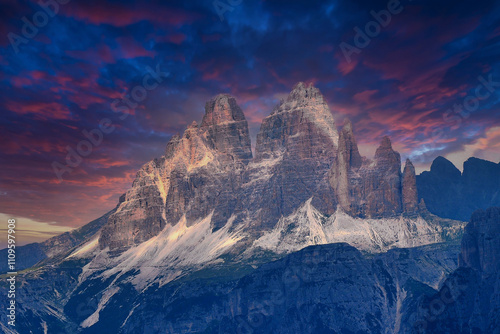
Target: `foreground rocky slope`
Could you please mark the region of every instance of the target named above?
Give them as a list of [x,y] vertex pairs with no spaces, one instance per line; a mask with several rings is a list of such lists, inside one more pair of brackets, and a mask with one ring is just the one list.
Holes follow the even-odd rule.
[[[82,270],[75,259],[64,260],[62,268],[44,268],[26,275],[19,292],[18,332],[49,333],[236,333],[288,333],[292,332],[311,333],[343,333],[347,331],[377,333],[408,333],[402,326],[406,316],[414,313],[419,298],[423,295],[432,295],[450,272],[457,268],[458,244],[436,244],[408,249],[396,249],[374,256],[365,256],[347,243],[311,246],[254,270],[251,266],[242,269],[243,265],[214,267],[195,272],[167,284],[159,280],[137,291],[131,280],[135,276],[129,274],[116,281],[114,275],[102,280],[82,280]],[[74,292],[61,298],[62,291]]]
[[456,247],[445,253],[442,248],[428,246],[410,250],[395,250],[369,260],[353,247],[343,243],[309,247],[275,262],[268,263],[240,279],[220,282],[204,278],[187,279],[163,286],[156,284],[150,286],[134,299],[129,297],[133,290],[124,285],[115,296],[117,301],[125,299],[134,305],[132,314],[118,311],[117,304],[105,309],[101,315],[102,319],[95,327],[87,329],[89,333],[111,327],[120,328],[122,333],[157,333],[161,332],[178,333],[352,333],[360,332],[377,333],[398,333],[402,316],[414,307],[415,297],[425,293],[431,294],[434,290],[428,285],[437,286],[445,275],[456,266]]
[[418,316],[412,329],[414,332],[427,333],[500,333],[500,207],[493,207],[486,210],[479,210],[475,212],[466,228],[462,243],[458,269],[451,274],[439,292],[422,300],[419,304]]

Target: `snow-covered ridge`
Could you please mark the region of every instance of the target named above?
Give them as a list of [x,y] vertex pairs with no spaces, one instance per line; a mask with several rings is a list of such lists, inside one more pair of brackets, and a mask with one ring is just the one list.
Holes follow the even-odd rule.
[[310,199],[289,216],[281,218],[273,230],[265,234],[253,243],[253,247],[269,250],[279,253],[290,253],[311,245],[345,242],[361,250],[371,252],[382,252],[392,248],[414,247],[443,241],[441,235],[444,229],[436,224],[429,223],[420,216],[412,218],[402,216],[393,218],[369,219],[354,218],[339,210],[329,217],[327,217],[313,207]]

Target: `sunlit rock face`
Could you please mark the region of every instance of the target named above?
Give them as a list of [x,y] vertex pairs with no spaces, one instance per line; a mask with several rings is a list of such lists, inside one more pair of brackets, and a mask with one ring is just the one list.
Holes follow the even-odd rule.
[[185,214],[188,226],[198,219],[206,216],[214,211],[213,222],[215,227],[227,221],[236,205],[236,196],[241,185],[241,175],[252,156],[248,125],[243,113],[233,97],[223,93],[206,102],[204,119],[199,127],[194,121],[186,130],[182,136],[174,136],[167,145],[165,155],[144,165],[138,173],[132,187],[126,194],[124,201],[110,218],[107,225],[103,228],[99,242],[101,248],[122,249],[145,241],[158,234],[167,224],[175,225]]

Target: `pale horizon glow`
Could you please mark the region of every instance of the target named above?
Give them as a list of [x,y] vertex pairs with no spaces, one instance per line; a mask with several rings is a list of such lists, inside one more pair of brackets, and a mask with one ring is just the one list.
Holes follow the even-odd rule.
[[41,222],[25,217],[17,217],[9,215],[0,212],[0,221],[3,222],[0,226],[0,232],[3,237],[0,241],[0,249],[3,249],[7,247],[7,222],[10,218],[16,220],[15,238],[17,247],[36,242],[42,242],[54,236],[55,236],[74,229],[66,226],[62,226],[55,222],[51,223]]

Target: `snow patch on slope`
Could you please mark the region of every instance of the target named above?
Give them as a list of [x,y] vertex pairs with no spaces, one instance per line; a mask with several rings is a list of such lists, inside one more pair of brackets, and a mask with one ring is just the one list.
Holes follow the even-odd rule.
[[68,256],[66,257],[69,258],[84,258],[89,256],[93,254],[98,248],[98,235],[91,240],[78,248],[72,253]]
[[252,170],[252,177],[249,182],[243,184],[243,187],[248,187],[258,183],[266,182],[268,180],[273,176],[273,171],[274,167],[278,165],[283,159],[284,152],[282,151],[275,154],[272,158],[266,159],[256,162],[251,162],[248,166],[248,170]]
[[291,215],[281,218],[275,228],[262,236],[253,243],[253,247],[265,249],[280,253],[287,253],[297,251],[307,246],[320,244],[346,242],[363,251],[376,252],[382,252],[395,247],[414,247],[443,241],[440,236],[442,231],[440,226],[430,224],[421,217],[410,218],[401,216],[393,218],[375,219],[368,219],[354,218],[339,210],[330,217],[324,215],[311,205],[312,197]]
[[107,251],[104,251],[85,267],[85,276],[91,275],[93,270],[98,270],[104,267],[109,269],[103,271],[100,275],[103,279],[108,278],[116,274],[115,281],[121,276],[128,272],[139,271],[131,279],[132,284],[138,289],[143,289],[151,282],[158,278],[161,284],[165,284],[182,275],[183,268],[209,263],[215,260],[221,255],[226,252],[242,238],[241,228],[230,231],[235,218],[231,217],[223,228],[213,232],[211,224],[212,214],[190,226],[186,225],[186,218],[182,217],[176,225],[169,225],[158,235],[128,250],[116,258],[110,258]]
[[111,297],[119,291],[119,287],[112,286],[107,289],[103,295],[103,296],[98,304],[97,310],[91,315],[81,323],[81,327],[86,328],[87,328],[93,325],[99,321],[99,314],[100,312],[105,306],[108,302]]

